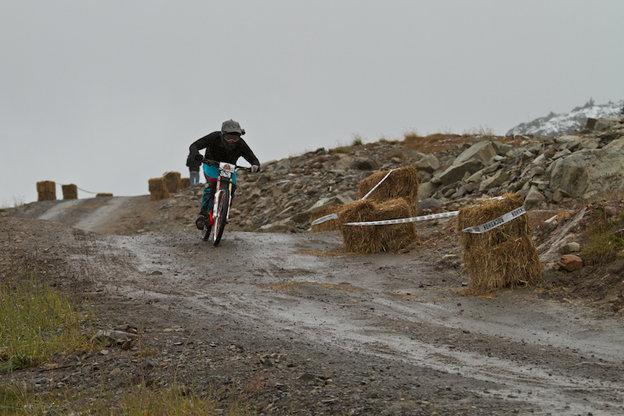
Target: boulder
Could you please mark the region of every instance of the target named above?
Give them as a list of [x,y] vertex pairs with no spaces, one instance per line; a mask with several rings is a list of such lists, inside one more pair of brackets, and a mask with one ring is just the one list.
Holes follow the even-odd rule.
[[439,208],[442,206],[441,202],[437,199],[433,198],[427,198],[419,202],[418,207],[419,210],[425,210],[433,208]]
[[559,190],[564,192],[574,198],[590,199],[610,191],[619,191],[624,190],[624,149],[613,148],[599,149],[577,152],[555,161],[548,170],[550,177],[550,183],[549,187],[552,192]]
[[618,124],[619,124],[619,120],[618,119],[610,118],[599,118],[596,122],[594,128],[594,130],[598,131],[602,131],[609,130],[613,128]]
[[511,175],[507,172],[501,169],[502,170],[497,171],[493,176],[483,181],[479,187],[479,191],[482,192],[486,191],[492,188],[498,187],[502,185],[510,179]]
[[340,154],[340,156],[339,160],[334,163],[333,168],[335,170],[340,171],[344,171],[348,169],[354,161],[355,160],[351,157],[345,154]]
[[457,166],[463,164],[468,161],[475,160],[479,162],[485,167],[491,159],[498,154],[494,146],[491,141],[486,140],[476,143],[469,148],[463,152],[453,161],[453,165]]
[[413,164],[413,166],[420,170],[423,170],[427,172],[432,173],[440,167],[440,164],[436,156],[432,154],[425,154],[420,160]]
[[466,173],[470,173],[471,175],[475,173],[484,166],[483,162],[476,158],[473,158],[456,165],[454,163],[450,166],[443,172],[438,177],[442,187],[456,182],[462,179]]
[[427,182],[420,184],[418,188],[418,200],[422,200],[426,199],[430,197],[436,192],[439,187],[439,184],[435,184],[431,182]]
[[537,206],[546,199],[544,195],[538,190],[537,186],[533,185],[530,189],[525,199],[525,205],[526,209],[530,209]]
[[373,160],[365,158],[356,158],[350,165],[351,169],[368,171],[375,170],[379,169],[379,165]]
[[567,254],[562,256],[562,257],[557,264],[559,267],[569,272],[577,270],[583,267],[583,262],[581,258],[575,255],[571,254]]
[[618,138],[616,139],[611,141],[602,148],[606,150],[611,149],[620,149],[624,148],[624,138]]
[[564,254],[575,253],[580,251],[580,244],[577,242],[570,242],[563,246],[562,250]]
[[513,146],[509,144],[503,143],[499,141],[494,141],[492,142],[495,147],[497,151],[497,154],[503,156],[513,149]]

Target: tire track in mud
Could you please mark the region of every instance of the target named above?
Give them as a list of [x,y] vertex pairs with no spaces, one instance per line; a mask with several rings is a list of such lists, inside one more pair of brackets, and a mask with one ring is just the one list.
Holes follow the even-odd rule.
[[495,298],[466,297],[460,293],[462,277],[436,271],[419,259],[417,254],[365,256],[351,255],[310,255],[300,251],[325,253],[341,249],[341,240],[333,233],[303,235],[226,233],[220,247],[201,242],[196,234],[129,237],[107,236],[88,243],[97,245],[98,256],[75,255],[73,260],[82,262],[85,271],[102,280],[97,283],[111,292],[146,301],[157,300],[160,308],[178,308],[197,315],[217,313],[259,329],[268,336],[302,339],[320,349],[338,349],[359,355],[382,357],[406,366],[425,367],[460,377],[494,383],[494,388],[473,390],[475,395],[520,402],[555,413],[587,413],[618,414],[623,413],[624,385],[622,381],[624,332],[622,323],[615,320],[594,320],[590,311],[583,308],[541,300],[531,291],[506,292]]

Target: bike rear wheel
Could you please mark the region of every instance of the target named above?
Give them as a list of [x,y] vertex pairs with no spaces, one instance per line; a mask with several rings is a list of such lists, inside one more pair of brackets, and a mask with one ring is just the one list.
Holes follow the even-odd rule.
[[230,201],[229,189],[223,189],[221,193],[219,201],[217,210],[217,214],[215,217],[214,226],[213,245],[218,246],[221,240],[225,226],[227,222],[227,218],[229,209],[229,199]]

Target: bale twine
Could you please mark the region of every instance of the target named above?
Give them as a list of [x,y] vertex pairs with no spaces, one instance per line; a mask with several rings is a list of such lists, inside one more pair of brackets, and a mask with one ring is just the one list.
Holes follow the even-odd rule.
[[418,237],[414,223],[408,223],[388,225],[353,226],[344,224],[351,222],[360,222],[406,218],[413,217],[413,206],[403,198],[398,198],[383,202],[359,201],[341,206],[338,211],[340,227],[345,248],[347,251],[365,254],[398,251],[418,241]]
[[182,189],[190,187],[190,178],[181,178],[180,183],[180,189]]
[[480,234],[462,233],[462,229],[483,224],[501,216],[523,205],[523,198],[518,194],[506,194],[499,198],[481,201],[471,207],[460,210],[457,219],[457,224],[460,235],[460,244],[463,250],[463,260],[466,268],[471,278],[471,288],[476,293],[486,293],[502,287],[512,287],[527,284],[541,278],[541,265],[538,254],[532,239],[528,216],[523,215],[505,224]]
[[163,175],[165,182],[166,186],[169,193],[173,193],[177,192],[177,190],[181,188],[180,184],[181,180],[181,174],[178,172],[167,172]]
[[41,181],[36,183],[37,190],[38,196],[38,201],[43,201],[56,200],[56,185],[54,181]]
[[62,185],[61,188],[62,186],[63,199],[66,200],[78,199],[77,188],[78,187],[74,184],[71,184],[67,185]]
[[111,197],[114,195],[111,193],[97,193],[95,196],[96,198],[101,197]]
[[[381,201],[386,201],[398,198],[405,198],[413,207],[417,207],[418,185],[418,172],[416,168],[412,166],[406,166],[392,171],[388,177],[368,196],[366,200]],[[382,180],[387,175],[389,171],[382,171],[374,173],[367,178],[361,181],[358,188],[360,198],[362,198]]]
[[[311,226],[311,231],[314,232],[332,231],[340,229],[340,224],[338,219],[336,218],[324,222],[320,224]],[[339,206],[324,206],[316,209],[311,213],[310,222],[312,222],[321,217],[338,212]]]
[[155,201],[169,198],[169,194],[164,177],[158,178],[153,178],[148,181],[150,195],[151,197],[151,201]]

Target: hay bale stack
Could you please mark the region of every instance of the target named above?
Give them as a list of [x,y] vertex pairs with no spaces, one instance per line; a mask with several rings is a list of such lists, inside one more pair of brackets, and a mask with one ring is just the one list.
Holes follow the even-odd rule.
[[151,195],[151,201],[155,201],[169,198],[169,193],[164,177],[158,178],[153,178],[148,181],[150,195]]
[[111,193],[97,193],[95,196],[96,198],[101,197],[111,197],[114,195]]
[[501,198],[491,199],[479,202],[471,207],[460,210],[457,220],[460,241],[463,251],[463,260],[466,268],[471,278],[471,288],[476,293],[486,293],[502,287],[511,287],[527,284],[541,278],[541,265],[537,251],[531,237],[531,231],[528,216],[523,215],[503,225],[481,234],[461,233],[462,229],[483,224],[495,219],[523,205],[523,198],[518,194],[505,194]]
[[37,190],[38,196],[38,201],[43,201],[56,200],[56,185],[54,181],[41,181],[36,183]]
[[182,189],[190,187],[190,178],[181,178],[180,183],[180,189]]
[[181,181],[181,174],[178,172],[167,172],[163,175],[165,182],[166,186],[169,193],[173,193],[178,192],[176,191],[182,187],[180,185]]
[[65,200],[78,199],[77,188],[77,186],[73,184],[68,184],[70,185],[62,185],[61,188],[62,186],[63,199]]
[[406,218],[413,217],[414,207],[403,198],[398,198],[382,202],[375,202],[366,200],[340,206],[338,211],[341,234],[342,232],[345,250],[363,254],[397,251],[406,247],[419,240],[414,223],[409,223],[389,225],[352,226],[344,224],[351,222],[362,222]]
[[[393,170],[390,174],[367,198],[367,200],[380,201],[382,202],[398,198],[405,198],[413,207],[417,207],[418,185],[418,172],[415,167],[409,166]],[[358,188],[360,198],[362,198],[382,180],[387,175],[388,171],[375,172],[367,178],[361,181]]]
[[[332,231],[340,229],[340,224],[338,218],[334,219],[328,220],[320,224],[311,226],[311,231],[314,232]],[[338,206],[324,206],[314,210],[311,215],[310,222],[312,222],[319,218],[330,214],[337,213],[340,207]]]

